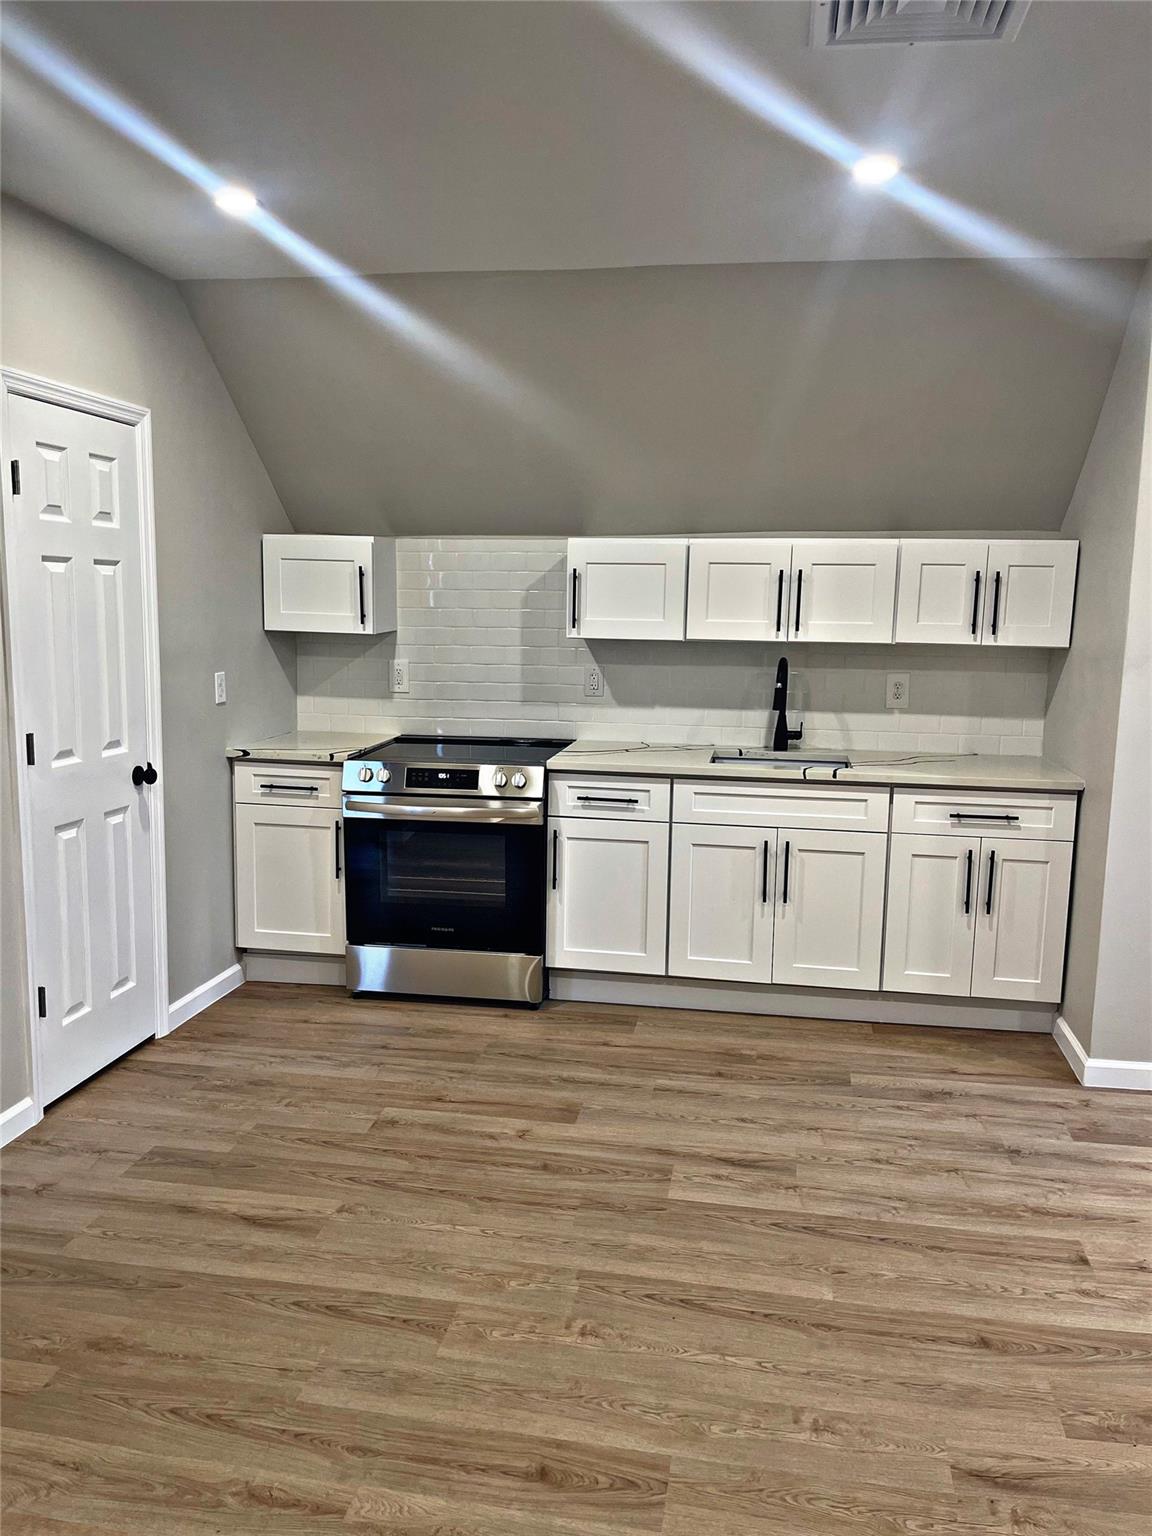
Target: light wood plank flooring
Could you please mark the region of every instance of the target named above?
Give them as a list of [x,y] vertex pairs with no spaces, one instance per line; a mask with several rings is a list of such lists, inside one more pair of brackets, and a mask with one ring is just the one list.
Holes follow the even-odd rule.
[[294,1536],[1006,1536],[1147,1536],[1152,1509],[1150,1111],[1146,1097],[1079,1088],[1049,1038],[564,1004],[540,1012],[351,1000],[333,989],[248,985],[164,1041],[151,1043],[57,1106],[5,1155],[3,1536],[276,1532]]

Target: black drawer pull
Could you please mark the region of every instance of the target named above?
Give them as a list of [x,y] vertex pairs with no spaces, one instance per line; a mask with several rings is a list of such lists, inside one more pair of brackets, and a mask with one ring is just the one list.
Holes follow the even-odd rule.
[[579,803],[609,804],[624,805],[637,805],[641,802],[638,797],[617,797],[582,795],[578,795],[573,798]]
[[257,787],[261,790],[270,791],[315,794],[319,793],[319,786],[315,785],[291,784],[269,782],[265,783],[259,783]]
[[950,820],[958,823],[969,822],[1002,822],[1010,825],[1019,823],[1020,819],[1019,815],[1011,813],[972,813],[950,812]]

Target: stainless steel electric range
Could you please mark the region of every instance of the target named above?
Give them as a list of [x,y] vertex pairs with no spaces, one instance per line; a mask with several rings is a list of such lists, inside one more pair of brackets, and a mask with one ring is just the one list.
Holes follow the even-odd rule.
[[347,761],[342,772],[348,987],[354,993],[419,994],[538,1003],[543,999],[546,895],[545,764],[568,740],[403,735],[386,745],[378,759]]

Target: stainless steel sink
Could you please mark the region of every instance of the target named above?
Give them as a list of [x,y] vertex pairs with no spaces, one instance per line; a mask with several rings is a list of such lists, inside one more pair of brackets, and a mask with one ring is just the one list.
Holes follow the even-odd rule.
[[841,755],[804,754],[797,752],[779,752],[763,748],[714,749],[710,762],[717,764],[747,762],[782,768],[803,770],[808,768],[843,769],[851,767],[851,760]]

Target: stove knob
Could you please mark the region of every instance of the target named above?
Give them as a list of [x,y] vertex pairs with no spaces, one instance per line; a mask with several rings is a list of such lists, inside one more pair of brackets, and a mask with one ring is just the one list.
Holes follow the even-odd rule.
[[526,775],[521,771],[516,771],[512,776],[511,782],[514,788],[523,789],[527,783]]
[[385,784],[391,780],[392,775],[389,768],[383,766],[377,771],[376,778],[380,783]]
[[499,789],[505,787],[508,782],[507,775],[501,770],[497,770],[493,775],[492,781],[494,786]]
[[361,782],[370,782],[373,778],[373,769],[368,765],[363,765],[358,771],[358,777]]

